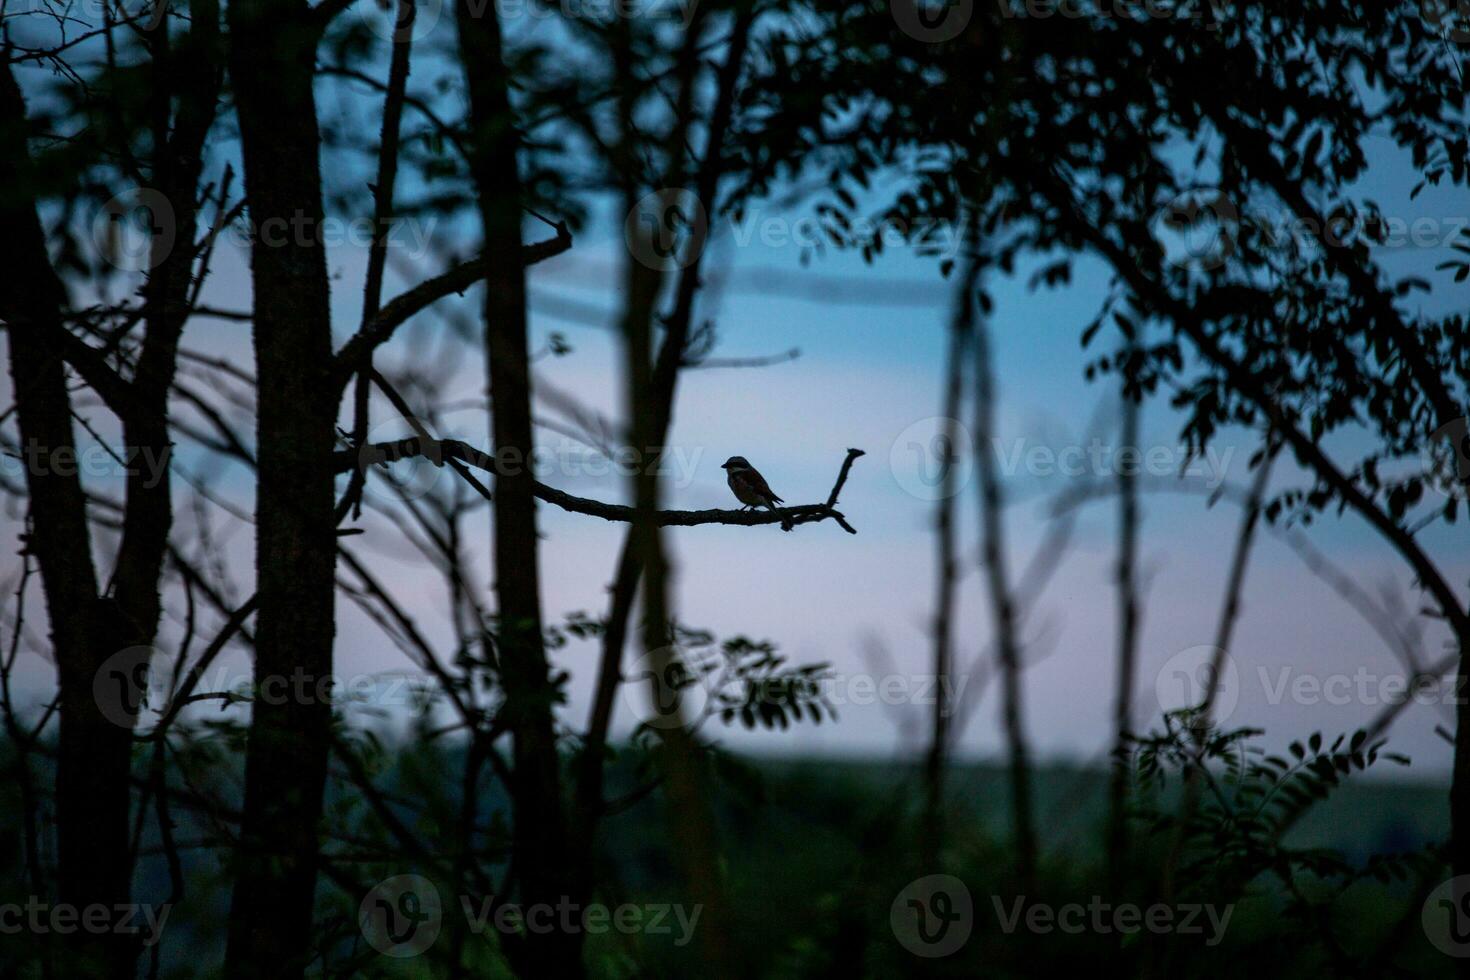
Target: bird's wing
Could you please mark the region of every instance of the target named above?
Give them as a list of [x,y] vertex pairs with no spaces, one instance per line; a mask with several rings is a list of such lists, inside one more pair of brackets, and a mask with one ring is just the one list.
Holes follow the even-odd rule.
[[741,475],[753,491],[776,502],[784,502],[781,498],[775,495],[759,472],[752,468],[742,472]]

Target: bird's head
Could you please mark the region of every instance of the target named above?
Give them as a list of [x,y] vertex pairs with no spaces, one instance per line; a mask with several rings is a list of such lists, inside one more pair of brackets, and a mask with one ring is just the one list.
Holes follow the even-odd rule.
[[750,465],[743,457],[737,456],[733,456],[726,461],[721,467],[726,470],[737,469],[749,469]]

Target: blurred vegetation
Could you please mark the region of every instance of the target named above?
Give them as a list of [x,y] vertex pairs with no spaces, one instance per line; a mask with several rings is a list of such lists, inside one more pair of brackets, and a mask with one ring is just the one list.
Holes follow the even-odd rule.
[[[749,977],[1029,976],[1061,970],[1138,976],[1170,956],[1168,976],[1350,975],[1355,961],[1366,975],[1444,976],[1451,961],[1432,946],[1419,921],[1426,890],[1448,876],[1438,849],[1448,832],[1444,784],[1396,767],[1327,784],[1279,843],[1294,855],[1290,888],[1242,848],[1223,846],[1219,825],[1201,831],[1188,848],[1176,908],[1209,903],[1232,906],[1219,946],[1204,945],[1215,929],[1204,912],[1196,915],[1201,934],[1171,937],[1088,929],[1078,935],[1004,928],[1018,897],[1007,836],[1006,768],[992,763],[954,763],[946,803],[950,835],[938,869],[919,866],[915,842],[921,822],[920,766],[881,761],[737,756],[713,749],[707,756],[742,969]],[[1036,892],[1024,905],[1151,904],[1181,795],[1180,767],[1162,759],[1154,769],[1140,761],[1149,739],[1135,750],[1137,862],[1119,893],[1108,890],[1103,847],[1110,774],[1102,767],[1038,764],[1035,791],[1043,858]],[[460,802],[447,789],[464,763],[462,745],[359,733],[357,740],[387,801],[426,840],[453,827]],[[600,903],[648,906],[683,901],[657,794],[644,797],[605,824]],[[160,949],[161,977],[207,976],[218,970],[230,895],[226,852],[182,848],[190,900],[171,913]],[[890,916],[895,898],[912,880],[939,870],[963,880],[973,901],[973,933],[954,955],[920,960],[897,941]],[[406,873],[431,873],[399,853],[359,793],[335,774],[329,786],[327,855],[359,852],[360,895],[379,879]],[[356,909],[340,889],[318,891],[325,974],[410,977],[438,976],[434,946],[422,956],[398,960],[379,955],[363,942]],[[684,977],[698,974],[697,945],[678,942],[681,927],[670,913],[665,934],[589,934],[585,961],[595,977]],[[1248,801],[1287,769],[1309,775],[1320,752],[1303,742],[1304,757],[1266,761],[1246,731],[1219,735],[1213,772]],[[195,778],[226,785],[239,778],[229,725],[189,743],[179,793],[186,797]],[[0,879],[8,884],[0,902],[20,902],[19,801],[15,784],[0,785]],[[609,771],[610,796],[636,791],[648,764],[643,747],[624,744]],[[489,932],[465,947],[478,976],[511,976]],[[133,886],[144,904],[169,890],[162,862],[144,860]],[[174,803],[180,845],[209,837],[208,818]],[[23,934],[6,938],[8,969],[32,959]],[[496,782],[483,793],[480,812],[505,814],[508,803]],[[445,919],[464,915],[441,880]],[[158,843],[146,829],[141,853],[156,855]],[[1303,918],[1301,902],[1309,902],[1318,918]]]

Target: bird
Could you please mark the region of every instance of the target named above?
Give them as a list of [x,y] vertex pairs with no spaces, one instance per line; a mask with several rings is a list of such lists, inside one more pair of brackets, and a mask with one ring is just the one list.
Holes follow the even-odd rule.
[[775,495],[759,472],[751,466],[745,458],[740,456],[732,456],[721,467],[726,470],[729,487],[737,498],[748,508],[757,508],[763,505],[774,511],[777,504],[784,503],[783,499]]

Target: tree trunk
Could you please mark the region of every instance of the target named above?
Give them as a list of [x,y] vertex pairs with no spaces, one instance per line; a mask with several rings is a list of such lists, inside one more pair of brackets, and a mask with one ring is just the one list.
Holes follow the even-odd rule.
[[[1116,575],[1118,594],[1118,669],[1114,711],[1114,741],[1110,787],[1106,856],[1111,894],[1120,895],[1129,859],[1130,837],[1128,832],[1127,811],[1131,770],[1127,760],[1137,668],[1137,642],[1140,615],[1137,583],[1138,515],[1137,470],[1123,466],[1118,473],[1119,505],[1119,539]],[[1137,451],[1140,405],[1125,389],[1123,396],[1121,446],[1123,451]],[[1130,347],[1130,358],[1136,348]]]
[[[995,391],[988,328],[982,320],[973,325],[976,380],[975,445],[982,531],[982,560],[986,575],[1002,685],[1003,726],[1009,754],[1009,780],[1018,883],[1023,894],[1034,894],[1038,846],[1034,829],[1029,748],[1026,739],[1023,712],[1021,645],[1017,632],[1015,601],[1009,579],[1004,530],[1004,493],[995,465],[992,445]],[[973,310],[973,299],[965,309]]]
[[960,421],[964,361],[971,338],[973,315],[968,308],[974,301],[977,268],[971,263],[956,293],[954,313],[950,325],[950,343],[945,370],[945,384],[942,414],[945,427],[941,442],[939,499],[936,503],[936,606],[933,624],[933,664],[937,694],[931,720],[931,740],[925,763],[925,806],[920,836],[920,863],[926,873],[937,871],[943,845],[944,827],[944,783],[949,751],[951,714],[954,708],[946,694],[953,668],[953,631],[958,579],[956,497],[960,490],[955,457],[960,447]]
[[[494,485],[494,568],[499,620],[499,660],[506,701],[501,710],[513,740],[512,800],[514,861],[524,906],[558,903],[571,893],[568,845],[560,789],[560,764],[553,723],[554,690],[544,649],[533,473],[530,468],[533,444],[524,267],[517,259],[522,247],[522,207],[518,160],[519,141],[508,95],[508,73],[503,61],[497,11],[492,6],[476,12],[467,0],[458,7],[460,51],[469,91],[472,167],[484,233],[484,254],[490,257],[484,302],[492,448],[497,464]],[[582,975],[580,932],[566,934],[530,932],[506,949],[518,974],[529,977]]]
[[[56,817],[60,902],[80,908],[96,903],[126,904],[129,894],[129,778],[132,730],[107,718],[92,690],[94,678],[124,632],[115,602],[99,598],[87,524],[84,492],[79,476],[65,368],[59,352],[65,291],[49,261],[44,234],[34,203],[38,178],[29,159],[24,101],[8,64],[0,78],[0,219],[7,232],[0,236],[0,316],[7,324],[11,373],[29,497],[29,523],[25,545],[40,567],[59,682],[60,716],[56,791]],[[124,936],[79,933],[54,952],[67,956],[55,962],[65,975],[132,977],[137,946]],[[124,697],[123,707],[135,710],[136,704]]]
[[256,367],[259,393],[257,416],[258,483],[256,509],[257,615],[255,678],[258,692],[269,682],[275,696],[258,698],[253,707],[246,758],[245,794],[228,941],[227,974],[233,977],[299,976],[312,956],[312,912],[318,856],[318,836],[331,721],[329,678],[332,664],[335,537],[332,462],[337,387],[331,382],[331,344],[325,252],[319,237],[322,219],[318,126],[312,88],[317,26],[305,3],[295,0],[257,0],[229,5],[230,65],[240,126],[251,223]]
[[[171,450],[168,421],[168,399],[177,364],[179,343],[186,321],[197,228],[196,197],[205,139],[214,120],[220,84],[219,9],[215,0],[193,0],[190,6],[191,25],[176,51],[168,48],[169,39],[161,34],[154,46],[154,86],[161,108],[152,128],[156,147],[151,179],[170,204],[173,247],[149,273],[143,292],[145,332],[133,383],[133,410],[123,416],[124,444],[129,464],[123,529],[115,577],[115,595],[132,628],[134,644],[152,644],[161,612],[160,588],[162,567],[172,525],[171,484],[166,466]],[[167,105],[175,93],[179,98],[179,109],[171,120]]]
[[[604,755],[616,693],[622,681],[621,664],[631,614],[643,571],[636,523],[627,530],[620,554],[600,654],[596,689],[576,785],[576,824],[582,850],[578,860],[579,887],[583,895],[591,895],[596,834],[604,805]],[[672,420],[679,374],[684,364],[697,293],[702,286],[703,244],[701,240],[679,276],[672,311],[663,319],[664,337],[653,367],[647,398],[649,465],[656,466],[655,448],[660,459]],[[725,165],[724,145],[734,113],[738,86],[757,12],[751,7],[735,17],[723,64],[716,79],[717,88],[695,190],[698,200],[708,213],[712,209]],[[669,142],[679,153],[671,158],[669,184],[674,182],[688,127],[687,119],[673,130],[678,138]],[[689,99],[697,82],[693,68],[686,66],[681,81],[681,99]],[[686,31],[686,54],[698,53],[697,20]]]
[[[716,823],[708,797],[706,768],[693,735],[683,726],[694,720],[683,717],[681,704],[675,708],[675,724],[659,730],[670,836],[675,857],[686,880],[686,892],[703,912],[700,939],[705,974],[718,980],[739,976],[728,906],[725,901]],[[654,517],[659,507],[658,469],[640,465],[632,478],[636,515],[629,535],[644,565],[642,652],[655,677],[668,677],[671,665],[678,656],[670,626],[673,619],[668,593],[669,568],[659,526]],[[629,259],[624,327],[628,364],[628,401],[634,447],[647,447],[660,420],[651,367],[651,318],[661,283],[660,274]]]

